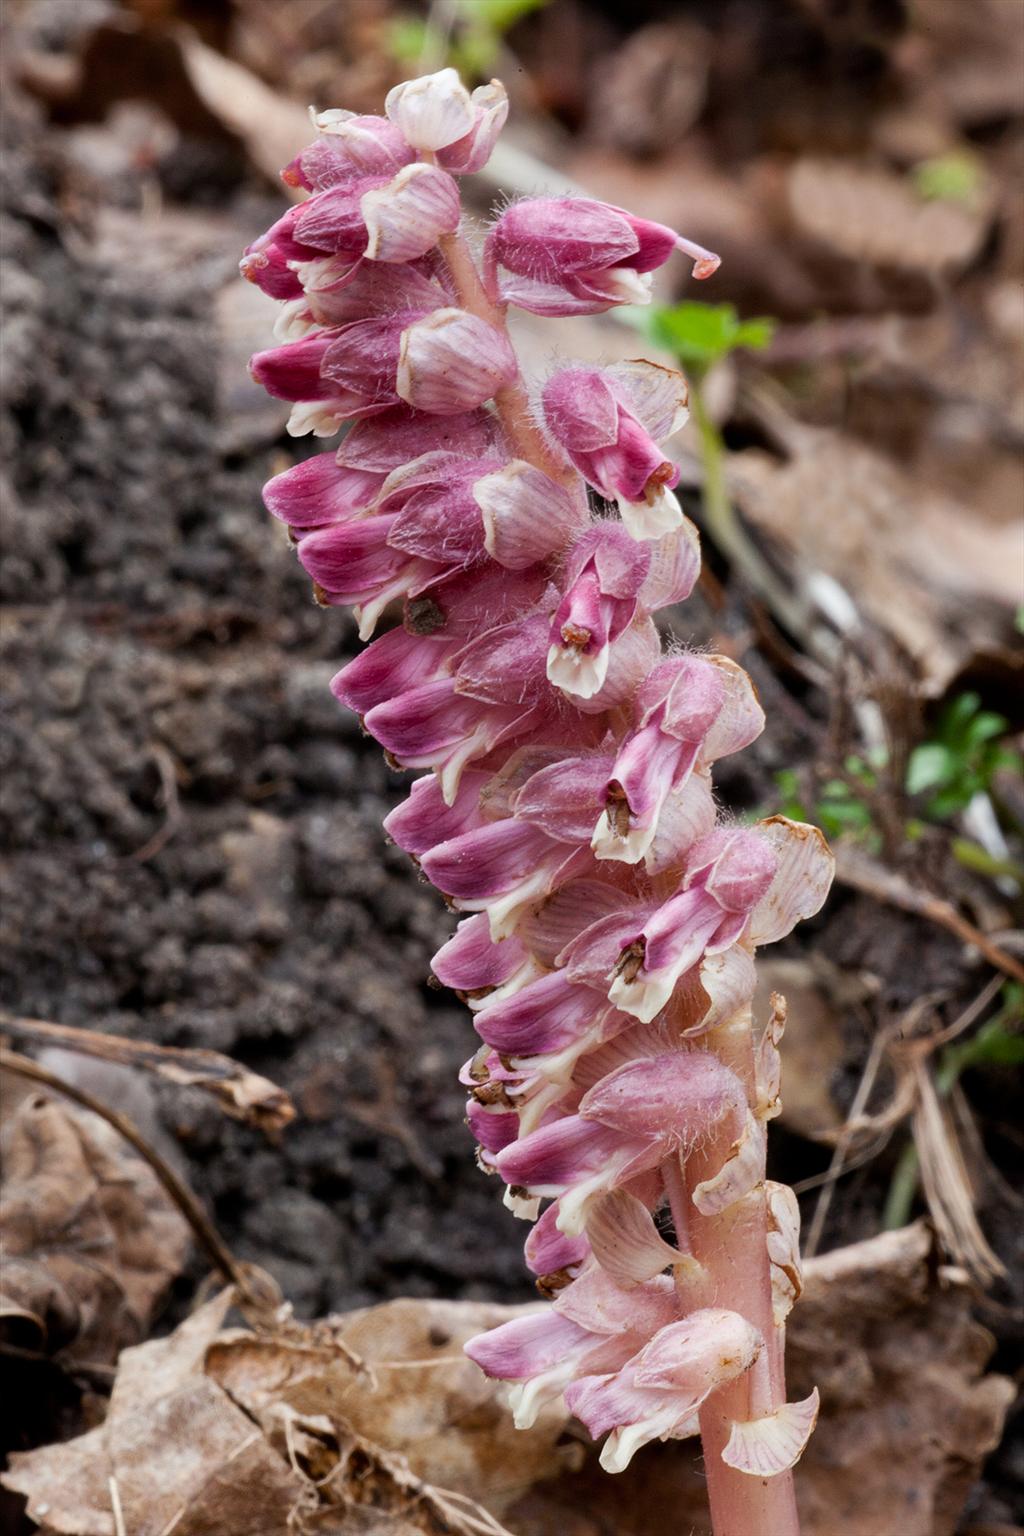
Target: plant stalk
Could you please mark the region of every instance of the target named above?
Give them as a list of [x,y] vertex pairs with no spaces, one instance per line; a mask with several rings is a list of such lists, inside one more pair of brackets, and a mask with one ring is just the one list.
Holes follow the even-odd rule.
[[[494,402],[508,441],[516,456],[532,464],[557,483],[572,486],[576,480],[575,475],[554,456],[534,421],[526,389],[520,372],[514,380],[495,393]],[[447,266],[461,307],[507,335],[508,329],[504,306],[493,303],[486,291],[464,235],[459,231],[440,237],[438,244]]]
[[[727,1308],[743,1314],[761,1333],[765,1341],[764,1353],[751,1369],[710,1396],[700,1412],[700,1428],[714,1536],[800,1536],[792,1471],[763,1480],[727,1466],[722,1457],[733,1420],[747,1420],[769,1414],[785,1404],[784,1329],[774,1323],[767,1241],[767,1209],[763,1178],[749,1195],[716,1215],[704,1217],[690,1199],[688,1226],[693,1254],[708,1272],[702,1304]],[[751,1109],[756,1107],[757,1094],[751,1007],[747,1005],[705,1037],[702,1044],[742,1079]],[[731,1132],[725,1128],[688,1157],[685,1170],[688,1193],[719,1170],[731,1150]]]

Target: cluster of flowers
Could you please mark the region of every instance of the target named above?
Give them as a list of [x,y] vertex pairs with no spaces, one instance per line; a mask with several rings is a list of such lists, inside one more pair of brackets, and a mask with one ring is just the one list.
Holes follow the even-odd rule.
[[[242,273],[283,304],[275,347],[253,358],[252,373],[272,394],[294,403],[290,432],[328,436],[352,422],[339,448],[311,457],[268,482],[266,504],[287,526],[321,603],[352,605],[364,641],[399,600],[405,616],[338,673],[332,688],[400,768],[428,770],[384,825],[464,919],[433,961],[436,976],[468,1001],[482,1045],[462,1072],[482,1168],[505,1181],[510,1208],[533,1221],[525,1256],[551,1304],[472,1340],[467,1351],[489,1374],[512,1381],[519,1424],[560,1394],[596,1436],[610,1431],[602,1461],[617,1471],[646,1440],[696,1433],[699,1405],[773,1349],[761,1322],[730,1306],[690,1248],[688,1225],[755,1201],[764,1214],[763,1273],[774,1280],[776,1329],[798,1288],[797,1220],[791,1192],[764,1184],[764,1128],[778,1103],[777,1027],[764,1032],[749,1082],[713,1050],[716,1031],[747,1014],[754,984],[753,946],[778,938],[823,901],[832,871],[815,831],[777,818],[750,829],[719,823],[710,781],[711,763],[753,741],[764,718],[746,673],[723,655],[663,654],[653,613],[688,596],[699,573],[699,543],[672,490],[680,475],[660,446],[686,418],[682,377],[646,362],[559,369],[529,398],[504,321],[509,303],[544,316],[585,315],[646,299],[651,272],[681,248],[705,277],[718,260],[666,228],[594,200],[537,198],[507,207],[488,234],[478,266],[461,235],[458,177],[485,164],[508,109],[499,84],[468,93],[450,69],[393,89],[383,118],[329,111],[314,118],[319,137],[282,174],[309,194],[247,250]],[[733,1422],[725,1461],[762,1477],[792,1465],[813,1425],[815,1401],[786,1405],[767,1392],[749,1398],[770,1410]],[[712,1175],[687,1188],[687,1157],[716,1138],[726,1149]]]

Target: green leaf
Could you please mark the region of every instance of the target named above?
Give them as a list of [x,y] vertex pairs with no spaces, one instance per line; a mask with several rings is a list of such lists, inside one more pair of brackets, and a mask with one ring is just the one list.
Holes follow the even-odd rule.
[[509,30],[521,17],[543,8],[548,4],[550,0],[471,0],[471,4],[464,8],[467,13],[463,20],[477,24],[481,23],[500,36]]
[[774,330],[774,321],[767,318],[739,321],[735,307],[729,304],[715,306],[687,300],[674,306],[656,306],[650,313],[649,328],[652,338],[676,353],[684,364],[695,368],[706,369],[730,352],[739,348],[758,350],[768,345]]
[[967,151],[957,150],[921,162],[911,169],[911,178],[918,195],[925,200],[937,200],[963,203],[970,202],[982,185],[983,174],[981,165],[977,157]]
[[906,789],[911,796],[933,788],[946,785],[955,774],[957,767],[956,758],[948,747],[938,742],[927,742],[914,749],[909,758],[906,779]]
[[425,49],[428,35],[427,24],[421,19],[410,16],[399,16],[391,24],[388,34],[389,51],[398,62],[417,61]]

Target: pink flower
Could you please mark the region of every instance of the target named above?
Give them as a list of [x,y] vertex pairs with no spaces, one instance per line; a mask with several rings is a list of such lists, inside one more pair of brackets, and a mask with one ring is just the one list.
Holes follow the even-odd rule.
[[468,1341],[464,1350],[487,1374],[519,1384],[512,1396],[516,1427],[530,1427],[544,1403],[554,1399],[577,1377],[596,1371],[618,1369],[657,1328],[668,1324],[677,1314],[672,1282],[661,1278],[625,1292],[600,1271],[594,1268],[581,1277],[544,1311],[514,1320]]
[[505,1149],[495,1160],[504,1180],[539,1197],[560,1196],[559,1226],[570,1235],[583,1229],[588,1201],[661,1164],[674,1151],[685,1150],[727,1116],[740,1127],[746,1102],[741,1081],[714,1057],[703,1053],[673,1052],[643,1056],[610,1072],[581,1098],[578,1111],[540,1127]]
[[656,539],[682,525],[682,514],[671,489],[679,480],[679,470],[665,457],[656,439],[670,436],[684,422],[686,391],[680,376],[643,364],[628,364],[612,371],[587,368],[563,369],[553,375],[543,390],[542,407],[547,431],[587,481],[605,497],[616,502],[626,528],[636,539]]
[[415,151],[405,140],[399,129],[385,118],[369,115],[361,116],[334,109],[320,114],[314,119],[322,137],[301,152],[280,174],[286,184],[317,192],[348,184],[362,176],[390,176],[415,159]]
[[[512,205],[501,215],[488,241],[487,261],[493,285],[501,300],[542,315],[561,316],[599,313],[615,305],[650,302],[650,274],[678,248],[694,258],[694,277],[708,278],[718,267],[720,259],[662,225],[636,217],[614,206],[586,198],[533,198]],[[497,267],[510,275],[502,278],[495,275]]]
[[706,764],[747,744],[759,734],[764,718],[744,673],[723,658],[681,657],[661,662],[637,693],[634,716],[637,728],[623,739],[601,794],[604,809],[592,839],[597,858],[635,862],[647,854],[657,834],[661,816],[670,797],[684,786],[699,762]]
[[668,1324],[616,1372],[579,1378],[565,1390],[566,1402],[595,1438],[611,1431],[600,1460],[607,1471],[618,1472],[626,1468],[636,1450],[653,1439],[681,1438],[697,1433],[696,1411],[715,1389],[750,1368],[763,1346],[762,1335],[741,1314],[720,1308],[702,1308],[683,1320]]

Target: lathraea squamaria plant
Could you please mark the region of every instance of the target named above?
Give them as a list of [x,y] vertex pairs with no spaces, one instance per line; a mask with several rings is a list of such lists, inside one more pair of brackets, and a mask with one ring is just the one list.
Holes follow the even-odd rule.
[[822,906],[833,862],[818,830],[780,817],[742,827],[718,816],[710,780],[713,762],[750,744],[765,720],[747,674],[726,656],[663,648],[653,615],[688,596],[699,573],[699,542],[673,491],[680,473],[662,447],[687,416],[684,378],[651,362],[562,366],[528,386],[505,320],[511,306],[554,320],[647,301],[653,271],[681,251],[703,279],[718,258],[663,226],[591,198],[537,197],[506,206],[475,251],[463,231],[459,178],[485,165],[508,111],[497,81],[469,93],[450,68],[392,89],[381,117],[330,110],[314,116],[316,138],[281,174],[303,197],[244,253],[242,273],[280,303],[276,345],[251,360],[254,378],[292,406],[289,432],[342,440],[271,479],[264,492],[269,511],[286,524],[319,603],[351,605],[367,647],[334,678],[333,689],[397,766],[422,772],[384,826],[463,918],[433,961],[435,976],[469,1003],[480,1043],[462,1073],[480,1166],[504,1183],[506,1204],[531,1223],[524,1256],[548,1305],[471,1340],[466,1351],[488,1374],[508,1382],[518,1425],[559,1397],[597,1438],[604,1467],[617,1473],[646,1441],[701,1434],[715,1530],[734,1536],[786,1536],[797,1529],[791,1472],[814,1426],[818,1396],[786,1402],[783,1365],[784,1320],[800,1289],[798,1212],[792,1191],[765,1179],[766,1124],[779,1110],[780,1001],[766,1025],[753,1026],[754,953]]

